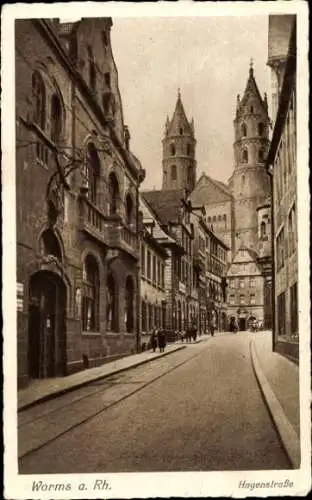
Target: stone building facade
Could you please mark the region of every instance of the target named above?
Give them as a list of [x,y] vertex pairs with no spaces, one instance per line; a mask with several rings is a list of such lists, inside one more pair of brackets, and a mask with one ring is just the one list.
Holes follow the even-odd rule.
[[58,20],[17,20],[15,27],[16,61],[16,153],[18,340],[18,373],[19,385],[25,385],[30,379],[65,375],[136,350],[139,341],[137,320],[139,287],[138,264],[138,189],[144,173],[139,162],[129,150],[130,134],[123,121],[122,104],[118,86],[118,75],[112,52],[110,37],[112,22],[110,18],[88,18],[75,23],[60,24]]
[[286,355],[295,361],[299,361],[298,294],[298,260],[297,215],[298,206],[297,193],[297,141],[296,108],[296,19],[294,15],[282,16],[274,15],[269,17],[269,46],[268,63],[272,70],[273,90],[273,101],[275,105],[275,120],[273,134],[267,160],[267,167],[272,179],[272,211],[274,263],[273,268],[274,305],[274,349]]

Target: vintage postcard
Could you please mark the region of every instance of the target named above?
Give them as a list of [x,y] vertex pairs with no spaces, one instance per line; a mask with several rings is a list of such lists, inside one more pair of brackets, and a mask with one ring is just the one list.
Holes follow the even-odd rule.
[[4,4],[1,17],[2,87],[3,308],[4,328],[4,496],[8,499],[34,499],[306,496],[311,489],[311,436],[309,240],[309,144],[308,3],[300,1],[254,2],[201,2],[182,1],[150,3],[102,2]]

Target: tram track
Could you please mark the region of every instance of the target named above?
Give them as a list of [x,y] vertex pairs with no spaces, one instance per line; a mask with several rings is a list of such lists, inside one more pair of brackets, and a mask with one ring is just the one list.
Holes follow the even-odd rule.
[[[73,400],[67,402],[61,406],[57,404],[55,408],[48,410],[32,419],[27,421],[21,422],[18,429],[19,433],[18,442],[18,458],[21,460],[59,438],[69,432],[109,409],[117,405],[163,377],[194,359],[210,348],[209,344],[206,348],[201,348],[195,354],[191,355],[187,349],[179,352],[184,354],[182,361],[178,361],[172,367],[168,366],[168,361],[164,358],[159,360],[158,367],[154,363],[148,367],[135,367],[122,374],[95,381],[80,389],[85,391],[89,388],[101,384],[100,388]],[[147,381],[141,380],[129,380],[135,378],[136,373],[142,373],[143,370],[143,376],[150,372],[150,377]],[[109,391],[117,386],[121,389],[118,393],[109,398]],[[161,373],[156,376],[152,374],[158,371],[160,366]],[[81,406],[82,403],[87,401],[92,404]],[[134,389],[129,387],[134,385],[138,386]],[[169,357],[172,362],[174,354]],[[63,419],[60,414],[64,412]],[[63,399],[66,395],[59,397]],[[23,411],[20,416],[23,417]]]

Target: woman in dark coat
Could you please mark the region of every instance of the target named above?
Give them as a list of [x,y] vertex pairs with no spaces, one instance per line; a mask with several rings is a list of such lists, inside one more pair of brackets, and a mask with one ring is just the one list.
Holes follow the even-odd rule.
[[158,333],[158,344],[160,352],[164,352],[166,344],[166,339],[164,330],[159,330]]
[[154,353],[157,347],[157,334],[155,329],[154,328],[151,334],[150,341],[151,346],[153,350]]

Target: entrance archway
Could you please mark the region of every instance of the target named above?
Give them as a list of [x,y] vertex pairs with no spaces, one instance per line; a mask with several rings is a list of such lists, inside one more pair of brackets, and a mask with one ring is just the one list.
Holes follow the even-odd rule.
[[244,317],[240,317],[238,321],[239,321],[239,330],[242,331],[246,331],[246,318]]
[[65,375],[66,371],[66,326],[65,322],[66,314],[66,287],[62,279],[56,274],[50,271],[39,271],[31,277],[29,285],[29,298],[28,343],[28,370],[30,378],[45,378]]

